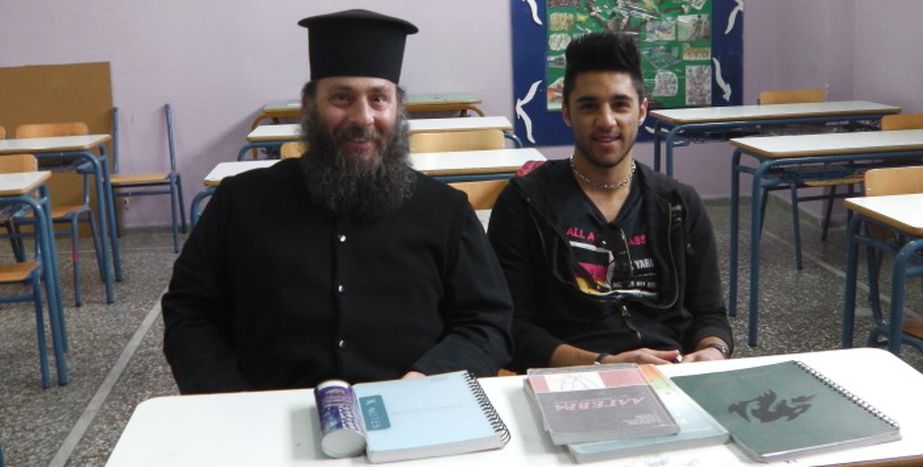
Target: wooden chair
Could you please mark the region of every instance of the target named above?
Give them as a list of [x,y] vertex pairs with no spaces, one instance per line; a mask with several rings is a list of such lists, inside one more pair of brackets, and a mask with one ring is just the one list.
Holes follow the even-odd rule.
[[[105,267],[102,260],[98,237],[97,225],[94,214],[90,206],[90,192],[89,173],[84,171],[77,167],[77,171],[83,175],[83,203],[53,206],[51,216],[54,224],[69,224],[69,230],[59,235],[56,231],[54,236],[69,235],[71,240],[71,257],[72,261],[75,301],[76,306],[81,306],[82,302],[80,283],[78,238],[80,221],[89,223],[100,275]],[[63,123],[48,123],[26,124],[17,127],[15,133],[17,138],[47,137],[62,136],[76,136],[89,134],[89,130],[85,122],[67,122]],[[13,218],[14,228],[18,223],[34,224],[34,216],[18,216]]]
[[490,129],[486,130],[431,132],[421,132],[411,134],[409,140],[410,152],[439,152],[496,149],[503,148],[505,144],[503,131],[497,129]]
[[304,153],[306,149],[305,145],[301,142],[287,142],[282,145],[280,149],[280,159],[297,158],[301,157]]
[[[47,389],[50,384],[50,375],[46,344],[43,308],[40,290],[43,273],[42,261],[39,256],[38,242],[35,242],[35,258],[27,261],[24,257],[18,262],[0,264],[0,284],[23,284],[31,287],[31,294],[0,297],[0,303],[33,302],[35,315],[41,382],[42,387]],[[0,173],[28,172],[37,170],[38,160],[31,154],[0,155]],[[22,206],[11,204],[4,202],[2,206],[4,215],[8,219],[20,211]],[[11,228],[9,234],[13,239],[20,237]]]
[[482,210],[491,209],[496,201],[501,191],[505,188],[508,183],[508,179],[501,179],[497,180],[489,180],[465,182],[459,182],[449,183],[449,185],[466,193],[469,202],[475,210]]
[[[865,196],[879,196],[916,193],[923,193],[923,166],[909,166],[905,167],[892,167],[868,170],[865,175]],[[878,279],[882,258],[879,249],[869,248],[867,256],[870,307],[877,322],[882,322],[883,317],[878,290]],[[923,352],[923,319],[915,318],[905,319],[902,324],[903,332],[917,339],[908,341],[914,345]],[[893,232],[873,224],[867,224],[867,232],[869,236],[899,246],[904,243],[905,239],[897,237]],[[895,115],[893,117],[910,117],[905,119],[892,119],[888,124],[889,129],[914,129],[914,126],[903,127],[902,124],[923,124],[923,114]],[[880,330],[874,326],[869,335],[868,346],[879,345]],[[882,124],[883,130],[885,125],[884,118]]]
[[6,135],[5,128],[2,126],[0,126],[0,139],[5,139]]
[[768,90],[760,92],[758,98],[758,103],[762,105],[774,104],[799,103],[822,102],[826,100],[825,88],[806,88],[804,89],[772,90]]
[[179,232],[187,232],[187,227],[180,174],[176,168],[175,144],[174,140],[172,106],[168,103],[163,106],[169,154],[169,171],[161,172],[130,174],[120,173],[119,168],[120,155],[119,150],[119,113],[117,107],[113,108],[113,154],[113,173],[110,178],[113,196],[118,197],[169,195],[171,211],[171,225],[174,251],[179,253]]

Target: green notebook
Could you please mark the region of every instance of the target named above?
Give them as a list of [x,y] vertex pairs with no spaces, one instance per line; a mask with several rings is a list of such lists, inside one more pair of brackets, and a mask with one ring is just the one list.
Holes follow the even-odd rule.
[[801,361],[787,361],[781,363],[721,372],[674,377],[673,381],[721,423],[730,433],[735,443],[756,460],[767,462],[777,461],[853,447],[864,446],[900,439],[900,432],[897,423]]

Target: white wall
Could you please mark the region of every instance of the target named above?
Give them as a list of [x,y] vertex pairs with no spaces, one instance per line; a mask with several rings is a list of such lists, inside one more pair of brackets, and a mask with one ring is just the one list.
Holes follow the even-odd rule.
[[[470,90],[483,96],[485,112],[513,117],[510,23],[510,0],[281,0],[257,3],[240,0],[202,2],[178,0],[144,1],[85,0],[78,2],[0,0],[0,66],[109,61],[112,65],[113,99],[122,111],[122,171],[138,172],[163,169],[167,163],[160,107],[166,101],[174,103],[180,172],[184,176],[187,207],[204,176],[216,162],[234,159],[259,108],[268,101],[296,97],[308,75],[306,31],[295,24],[301,17],[350,8],[367,8],[408,19],[422,30],[408,40],[402,83],[411,93]],[[903,106],[906,112],[923,112],[923,95],[917,83],[923,74],[923,63],[918,48],[923,39],[919,18],[923,17],[923,2],[916,0],[746,0],[744,22],[744,102],[753,103],[761,89],[828,86],[830,99],[869,99]],[[704,196],[720,196],[729,193],[730,151],[725,143],[680,148],[676,161],[676,177],[696,186]],[[168,205],[159,198],[135,199],[126,217],[129,225],[153,225],[169,223]],[[651,143],[638,144],[636,158],[651,163]],[[570,147],[542,148],[551,158],[568,156]]]

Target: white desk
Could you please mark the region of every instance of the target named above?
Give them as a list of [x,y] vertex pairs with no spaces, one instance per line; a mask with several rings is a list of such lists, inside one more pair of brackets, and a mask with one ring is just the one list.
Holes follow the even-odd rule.
[[[0,173],[0,207],[14,207],[19,210],[22,205],[28,206],[36,218],[35,240],[38,247],[38,253],[45,258],[57,258],[54,237],[54,231],[51,216],[52,210],[46,183],[51,177],[51,171],[32,171],[34,172]],[[57,267],[57,261],[45,261],[37,256],[36,260],[43,264],[39,281],[44,281],[53,349],[55,360],[58,385],[65,385],[68,381],[66,357],[67,345],[66,329],[63,314],[63,309],[60,297],[60,283]],[[50,384],[49,365],[43,339],[39,341],[40,349],[40,363],[41,383],[43,388],[48,388]],[[44,328],[40,331],[44,337]]]
[[[881,131],[736,138],[729,141],[735,148],[732,161],[730,238],[731,242],[729,279],[729,312],[732,316],[737,314],[738,268],[738,239],[740,183],[740,173],[751,173],[754,177],[751,189],[749,334],[748,343],[752,346],[757,345],[757,334],[759,305],[760,231],[762,222],[760,212],[764,187],[772,187],[793,182],[784,177],[796,177],[799,182],[842,176],[843,167],[836,167],[843,163],[855,164],[850,170],[880,166],[889,160],[923,156],[923,130]],[[743,166],[740,161],[743,155],[753,158],[760,164],[756,167]],[[795,171],[794,166],[810,166],[809,170]]]
[[665,143],[665,174],[673,176],[673,150],[676,138],[702,136],[711,133],[719,134],[737,129],[769,125],[804,123],[816,123],[878,119],[883,115],[901,112],[900,107],[859,100],[855,101],[835,101],[811,103],[777,104],[651,110],[649,113],[655,122],[654,169],[660,171],[661,139]]
[[[922,338],[916,333],[904,333],[905,329],[910,330],[911,326],[905,327],[904,307],[906,291],[906,281],[908,277],[923,275],[923,268],[920,264],[918,252],[923,251],[923,194],[903,194],[895,195],[848,198],[844,203],[846,207],[854,212],[848,231],[845,292],[843,312],[842,347],[851,347],[853,339],[859,245],[875,248],[881,252],[893,253],[895,257],[891,273],[891,300],[890,313],[885,316],[878,298],[870,299],[875,321],[869,340],[876,343],[881,335],[887,336],[888,349],[896,355],[900,355],[902,339],[920,344]],[[862,223],[873,223],[900,234],[908,240],[897,250],[883,240],[868,235],[861,228]],[[878,275],[869,275],[870,296],[878,297]]]
[[409,158],[413,168],[425,174],[435,177],[444,178],[452,176],[474,176],[481,179],[488,178],[497,178],[497,175],[513,175],[527,161],[546,161],[545,157],[536,148],[506,148],[504,149],[423,153],[410,153]]
[[[366,457],[331,459],[324,456],[319,447],[319,425],[312,390],[297,390],[154,398],[138,405],[107,463],[109,467],[254,466],[367,465]],[[900,422],[903,439],[896,442],[801,458],[799,466],[923,455],[923,418],[915,408],[919,408],[919,388],[923,386],[923,375],[889,353],[875,349],[850,349],[824,352],[662,366],[662,370],[669,376],[709,372],[764,364],[794,358],[802,360]],[[553,446],[541,427],[541,418],[522,387],[523,376],[486,378],[480,380],[489,398],[510,430],[511,440],[504,449],[418,461],[391,463],[386,465],[493,466],[516,466],[569,465],[573,463],[562,446]],[[694,465],[710,466],[754,464],[731,443],[719,446],[666,452],[661,454],[620,459],[607,465],[667,466]]]
[[114,303],[114,298],[107,249],[111,247],[112,263],[115,279],[120,282],[123,278],[121,267],[118,233],[115,224],[114,198],[112,193],[105,146],[111,139],[111,135],[103,134],[74,136],[30,138],[0,139],[0,155],[7,154],[27,153],[34,154],[40,161],[44,159],[57,160],[80,160],[93,167],[97,200],[97,214],[100,227],[100,251],[103,260],[102,277],[104,281],[107,303]]
[[193,227],[197,224],[198,219],[201,214],[199,206],[203,201],[211,196],[224,178],[239,174],[254,169],[269,167],[279,162],[279,159],[273,160],[254,160],[242,161],[222,162],[216,165],[205,177],[203,181],[205,188],[197,193],[194,197],[190,207],[190,222]]
[[204,178],[203,183],[206,187],[215,187],[219,185],[222,179],[255,169],[270,167],[280,161],[278,160],[257,160],[253,161],[245,161],[223,162],[217,164]]

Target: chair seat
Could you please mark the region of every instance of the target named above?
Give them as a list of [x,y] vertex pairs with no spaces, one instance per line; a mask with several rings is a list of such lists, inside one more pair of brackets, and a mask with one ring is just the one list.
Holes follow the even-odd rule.
[[162,182],[169,177],[169,173],[165,172],[160,172],[156,173],[136,174],[112,174],[110,178],[112,185],[118,186],[121,185],[126,185],[144,183],[151,183]]
[[34,262],[24,262],[20,263],[0,264],[0,283],[13,283],[25,281],[34,270],[38,267],[38,263]]
[[851,176],[840,178],[824,180],[814,180],[805,182],[804,185],[808,187],[823,187],[845,185],[860,183],[864,180],[864,174],[860,173]]
[[905,315],[904,320],[902,324],[902,330],[906,333],[919,338],[923,339],[923,318],[918,317],[914,316],[909,316]]

